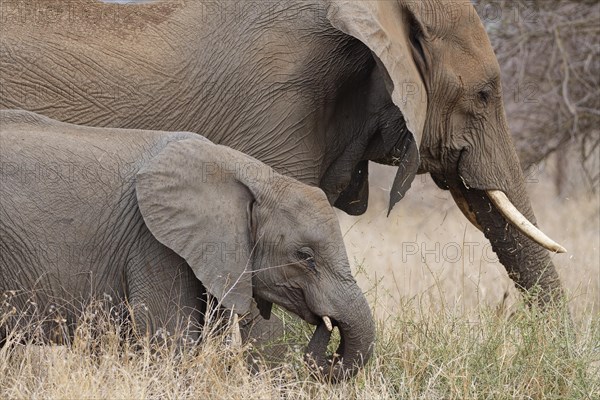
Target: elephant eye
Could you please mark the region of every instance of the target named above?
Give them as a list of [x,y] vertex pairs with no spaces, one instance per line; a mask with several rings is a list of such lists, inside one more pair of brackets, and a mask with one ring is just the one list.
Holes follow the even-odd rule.
[[296,252],[296,255],[299,260],[304,262],[311,270],[316,270],[316,263],[314,257],[314,252],[309,248],[302,248]]
[[484,105],[487,105],[492,95],[490,90],[488,89],[482,89],[484,90],[480,90],[477,95],[478,96],[478,100]]

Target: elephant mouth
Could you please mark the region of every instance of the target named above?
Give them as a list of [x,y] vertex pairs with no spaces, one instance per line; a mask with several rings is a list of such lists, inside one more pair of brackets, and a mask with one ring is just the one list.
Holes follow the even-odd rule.
[[448,179],[442,175],[430,174],[438,187],[444,190],[449,190],[460,210],[474,226],[485,233],[484,228],[479,222],[476,216],[476,212],[471,204],[467,200],[469,193],[474,192],[480,193],[486,197],[488,201],[502,216],[505,221],[513,226],[522,234],[549,251],[559,253],[564,253],[568,250],[550,238],[522,214],[502,190],[492,189],[487,189],[468,186],[464,179],[459,177],[451,180],[452,184],[450,184]]
[[[306,362],[315,378],[329,383],[336,383],[351,378],[356,375],[359,370],[363,368],[372,355],[374,347],[374,326],[371,333],[362,338],[356,335],[356,329],[340,320],[324,318],[317,326],[309,343],[304,357]],[[337,349],[329,354],[327,350],[333,331],[336,326],[339,331],[340,339]]]
[[[344,351],[343,344],[343,336],[336,351],[330,354],[327,353],[327,348],[329,344],[333,330],[329,328],[325,322],[321,321],[317,326],[313,335],[307,347],[307,351],[305,355],[305,361],[309,366],[316,377],[321,379],[337,381],[338,376],[334,373],[336,368],[340,368],[343,362]],[[331,326],[340,328],[337,320],[331,319]]]
[[[330,304],[329,311],[322,310],[327,301],[318,302],[310,301],[303,303],[298,299],[297,304],[304,304],[308,306],[299,313],[296,307],[285,308],[299,316],[312,325],[317,326],[307,346],[304,358],[312,375],[317,379],[327,382],[338,382],[353,377],[366,363],[370,358],[373,352],[375,340],[375,324],[367,300],[356,285],[350,292],[350,299],[337,306]],[[333,328],[338,328],[340,339],[338,349],[329,355],[327,349],[332,337]]]
[[305,312],[307,313],[301,314],[297,314],[299,315],[308,323],[312,325],[319,325],[322,321],[320,320],[322,320],[321,316],[318,315],[310,311]]

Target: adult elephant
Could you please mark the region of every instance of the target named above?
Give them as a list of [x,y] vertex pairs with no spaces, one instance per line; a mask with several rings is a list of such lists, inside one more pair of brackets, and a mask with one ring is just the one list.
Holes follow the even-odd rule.
[[499,67],[483,26],[469,0],[362,1],[326,0],[259,2],[217,1],[184,1],[129,5],[106,4],[91,0],[60,3],[41,0],[31,3],[3,3],[1,86],[3,107],[32,110],[63,121],[96,126],[206,132],[209,139],[254,156],[279,171],[324,190],[331,204],[351,214],[362,214],[368,205],[367,160],[399,166],[392,188],[389,210],[405,193],[416,173],[430,173],[439,187],[450,190],[458,206],[474,225],[482,230],[516,285],[526,291],[539,286],[542,304],[560,297],[562,288],[546,248],[559,252],[565,250],[538,231],[503,109]]

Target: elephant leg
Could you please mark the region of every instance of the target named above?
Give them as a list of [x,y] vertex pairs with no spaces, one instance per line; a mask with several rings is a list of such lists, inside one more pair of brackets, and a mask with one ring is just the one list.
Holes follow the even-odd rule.
[[178,342],[197,342],[200,338],[206,309],[205,290],[186,263],[175,254],[160,262],[145,262],[134,268],[130,268],[127,277],[127,298],[134,330],[138,335],[146,335],[158,340],[167,340],[172,337]]
[[284,330],[284,325],[282,320],[274,314],[271,314],[270,319],[264,319],[260,314],[257,309],[254,309],[251,314],[245,317],[240,324],[241,335],[244,343],[251,343],[252,349],[247,359],[250,369],[255,372],[259,372],[260,363],[269,368],[282,364],[285,360],[291,349],[292,345],[282,341]]

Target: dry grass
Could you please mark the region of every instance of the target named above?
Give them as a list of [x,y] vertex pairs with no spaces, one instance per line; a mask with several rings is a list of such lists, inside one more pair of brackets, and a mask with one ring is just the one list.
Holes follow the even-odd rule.
[[[447,194],[418,178],[414,188],[388,219],[384,218],[386,191],[378,187],[388,185],[390,171],[376,170],[380,179],[373,182],[370,211],[359,219],[341,217],[348,250],[356,265],[356,274],[377,316],[377,343],[374,358],[355,379],[336,385],[323,384],[312,379],[302,360],[303,348],[294,348],[284,365],[254,373],[247,368],[248,348],[234,349],[227,347],[222,336],[216,334],[198,346],[179,353],[166,346],[152,346],[145,341],[119,340],[121,328],[109,318],[84,318],[72,345],[68,347],[53,347],[10,345],[0,349],[0,399],[158,398],[163,399],[205,398],[212,399],[600,399],[600,289],[598,196],[581,195],[555,200],[548,187],[532,182],[530,189],[541,226],[570,250],[567,255],[554,257],[569,296],[569,305],[575,321],[576,335],[571,335],[564,314],[559,311],[547,314],[524,308],[502,266],[483,250],[486,241],[480,233],[468,225]],[[290,343],[307,343],[311,330],[306,324],[285,317]]]
[[[246,366],[247,347],[240,349],[226,347],[223,335],[212,336],[196,347],[190,347],[179,353],[167,345],[151,345],[144,340],[119,340],[119,327],[106,324],[101,330],[84,322],[70,347],[9,344],[0,351],[0,399],[95,399],[99,398],[172,399],[195,398],[222,399],[463,399],[487,398],[500,399],[591,399],[600,397],[600,347],[600,319],[590,318],[578,328],[578,337],[560,334],[568,330],[568,319],[560,312],[547,315],[519,307],[509,318],[493,309],[483,308],[471,315],[451,310],[437,313],[422,309],[419,303],[404,302],[392,314],[378,321],[378,339],[374,360],[352,380],[334,386],[313,380],[303,363],[301,349],[294,350],[284,365],[252,374]],[[288,328],[292,341],[305,340],[310,331],[305,324],[293,322]]]

